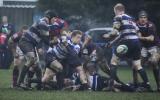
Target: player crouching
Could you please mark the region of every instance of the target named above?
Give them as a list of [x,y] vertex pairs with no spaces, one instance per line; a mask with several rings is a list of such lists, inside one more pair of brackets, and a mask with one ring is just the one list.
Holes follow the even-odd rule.
[[79,75],[81,83],[82,83],[80,88],[82,89],[80,90],[84,90],[88,89],[87,81],[85,72],[84,72],[80,58],[79,58],[77,53],[73,46],[74,45],[72,45],[66,41],[69,41],[67,40],[67,36],[66,35],[62,35],[60,39],[60,42],[52,47],[52,48],[49,49],[46,57],[47,67],[44,75],[42,79],[42,84],[46,84],[50,82],[53,78],[53,76],[56,76],[56,74],[63,71],[62,60],[67,60],[67,63],[72,65],[76,70]]

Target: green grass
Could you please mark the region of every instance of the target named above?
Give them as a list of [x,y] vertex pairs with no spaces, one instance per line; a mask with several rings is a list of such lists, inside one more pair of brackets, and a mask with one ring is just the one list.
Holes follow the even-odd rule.
[[[10,88],[11,82],[11,70],[0,70],[0,100],[159,100],[160,98],[160,93],[125,93],[119,92],[121,93],[105,92],[88,92],[90,91],[83,92],[79,92],[57,91],[31,91],[15,90]],[[129,82],[130,79],[131,81],[131,72],[129,69],[125,68],[120,68],[119,73],[118,73],[122,81]],[[151,84],[154,89],[156,88],[153,76],[151,71],[147,71]]]

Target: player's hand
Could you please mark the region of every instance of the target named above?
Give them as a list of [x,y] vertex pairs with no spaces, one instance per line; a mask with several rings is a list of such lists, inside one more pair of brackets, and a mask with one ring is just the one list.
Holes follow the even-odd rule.
[[61,43],[63,43],[66,47],[68,45],[68,41],[67,36],[61,36]]
[[104,34],[102,37],[107,39],[110,38],[110,34]]

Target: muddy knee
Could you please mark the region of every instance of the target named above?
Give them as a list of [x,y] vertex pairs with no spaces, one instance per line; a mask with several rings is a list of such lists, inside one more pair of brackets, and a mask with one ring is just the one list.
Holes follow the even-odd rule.
[[56,72],[62,72],[63,68],[63,67],[57,60],[52,62],[51,61],[50,68],[51,68]]
[[25,57],[26,57],[26,61],[25,65],[28,66],[30,66],[34,64],[36,59],[35,60],[35,56],[34,52],[28,52]]

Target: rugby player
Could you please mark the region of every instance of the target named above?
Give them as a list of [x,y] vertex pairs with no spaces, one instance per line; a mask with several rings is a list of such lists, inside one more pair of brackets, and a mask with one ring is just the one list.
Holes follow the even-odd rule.
[[[107,37],[111,37],[109,36],[117,35],[117,36],[113,41],[108,44],[109,47],[114,45],[113,49],[113,53],[110,66],[111,76],[111,80],[109,90],[114,91],[114,81],[116,77],[117,72],[117,68],[119,61],[120,57],[121,58],[131,59],[132,66],[137,70],[143,81],[143,85],[147,90],[151,90],[150,83],[149,83],[147,75],[141,64],[140,54],[141,48],[140,41],[137,35],[137,31],[138,29],[135,22],[134,21],[132,17],[126,14],[125,13],[125,8],[123,4],[119,3],[114,6],[114,11],[115,15],[113,25],[113,31],[109,34],[105,36]],[[122,45],[126,47],[124,50],[124,48],[121,50],[119,50],[120,46],[122,46]],[[125,50],[125,53],[124,51]]]
[[60,42],[52,48],[51,47],[49,51],[48,49],[48,53],[46,58],[47,62],[47,67],[44,75],[42,79],[42,83],[44,84],[49,82],[53,77],[54,76],[59,72],[62,72],[64,68],[63,67],[61,61],[63,60],[67,60],[67,63],[72,66],[76,69],[77,73],[79,73],[81,82],[82,84],[80,88],[83,90],[88,88],[87,83],[86,75],[83,69],[82,64],[80,58],[79,59],[77,52],[78,54],[79,49],[77,49],[76,45],[74,45],[72,44],[78,43],[81,39],[81,32],[79,31],[73,31],[71,39],[72,43],[68,42],[67,37],[66,35],[61,35]]
[[[23,53],[24,53],[26,61],[24,66],[22,68],[18,82],[18,86],[21,87],[21,86],[24,82],[24,79],[30,67],[33,67],[33,65],[37,65],[36,57],[35,50],[36,50],[36,46],[41,42],[39,41],[42,41],[47,44],[49,44],[49,26],[48,28],[49,22],[54,15],[52,12],[47,12],[44,17],[39,20],[31,26],[28,32],[20,39],[19,46]],[[37,67],[33,69],[36,69],[38,71],[39,75],[40,76],[37,76],[39,80],[40,80],[42,76],[41,75],[41,71],[39,67],[37,66],[35,66]]]
[[23,66],[25,58],[24,60],[24,56],[21,50],[18,45],[19,44],[19,40],[20,40],[22,36],[24,36],[25,33],[28,32],[28,26],[24,25],[21,29],[20,32],[18,32],[12,35],[9,39],[9,44],[11,47],[14,57],[14,66],[13,71],[12,75],[13,73],[12,78],[12,86],[13,88],[17,86],[17,82],[19,75],[20,71],[20,67]]
[[160,55],[159,46],[158,48],[159,39],[156,32],[156,28],[154,24],[152,23],[154,22],[149,21],[148,18],[148,13],[147,15],[146,11],[140,11],[138,16],[139,18],[137,22],[137,26],[139,27],[139,37],[142,43],[142,48],[141,52],[142,60],[144,61],[143,63],[149,62],[149,64],[145,64],[151,66],[153,70],[153,72],[156,82],[157,86],[157,90],[160,91],[160,80],[159,67]]

